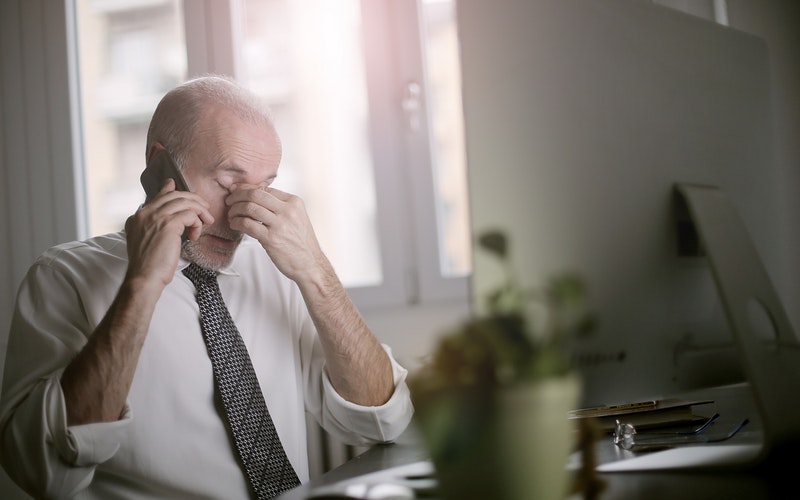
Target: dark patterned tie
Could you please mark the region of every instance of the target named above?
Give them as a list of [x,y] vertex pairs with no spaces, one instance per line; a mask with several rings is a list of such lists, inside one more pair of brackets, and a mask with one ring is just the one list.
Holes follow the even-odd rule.
[[297,476],[284,451],[267,408],[246,347],[223,301],[214,271],[202,268],[193,263],[182,271],[195,284],[200,312],[201,327],[211,361],[217,389],[222,401],[239,456],[256,498],[260,499],[271,498],[300,484]]

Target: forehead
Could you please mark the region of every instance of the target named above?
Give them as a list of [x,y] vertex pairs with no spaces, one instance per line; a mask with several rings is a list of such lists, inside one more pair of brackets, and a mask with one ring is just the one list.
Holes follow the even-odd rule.
[[249,173],[264,173],[268,175],[274,175],[280,162],[282,151],[280,140],[273,126],[265,120],[255,122],[241,119],[231,111],[221,106],[212,106],[202,117],[197,125],[192,149],[196,162],[207,167],[235,167]]

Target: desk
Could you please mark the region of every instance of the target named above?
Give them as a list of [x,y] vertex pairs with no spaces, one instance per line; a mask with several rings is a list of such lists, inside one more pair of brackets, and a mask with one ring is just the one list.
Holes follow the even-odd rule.
[[[597,500],[658,500],[662,499],[701,500],[717,499],[736,500],[765,500],[798,498],[797,481],[792,471],[787,470],[783,473],[762,468],[753,471],[703,472],[658,472],[606,473],[599,475],[605,486]],[[425,459],[426,455],[421,447],[404,439],[395,444],[377,446],[310,483],[299,487],[281,496],[279,500],[306,500],[315,487],[333,484],[379,470],[407,464]],[[797,455],[793,455],[791,467],[797,466]],[[568,500],[579,500],[583,497],[577,493]]]
[[[603,473],[598,475],[605,485],[597,500],[669,499],[696,500],[720,499],[733,500],[791,499],[800,498],[797,476],[800,465],[800,446],[791,446],[778,451],[765,463],[756,467],[730,470],[644,471],[616,473]],[[281,496],[280,500],[304,500],[318,487],[328,486],[373,472],[426,460],[427,455],[413,426],[395,444],[375,446],[359,456],[306,485],[301,486]],[[741,401],[742,395],[737,392],[732,399],[726,392],[709,394],[718,402],[718,409],[731,413],[735,408],[738,412],[729,418],[736,419],[744,412],[750,412],[750,407]],[[596,442],[596,453],[599,464],[621,459],[619,450],[611,441],[610,436],[605,436]],[[757,431],[758,421],[750,431],[749,440]],[[580,500],[583,495],[575,494],[568,500]]]
[[377,445],[342,465],[328,472],[319,478],[296,488],[278,497],[281,500],[300,500],[308,498],[313,489],[322,486],[332,485],[336,483],[374,472],[426,460],[428,455],[421,443],[414,429],[410,428],[394,444]]

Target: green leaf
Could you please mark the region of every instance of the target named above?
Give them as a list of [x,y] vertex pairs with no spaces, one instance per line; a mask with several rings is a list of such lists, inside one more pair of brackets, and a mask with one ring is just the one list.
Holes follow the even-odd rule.
[[508,244],[506,234],[499,230],[489,230],[478,236],[478,242],[480,246],[488,251],[497,255],[501,259],[507,258],[508,254]]

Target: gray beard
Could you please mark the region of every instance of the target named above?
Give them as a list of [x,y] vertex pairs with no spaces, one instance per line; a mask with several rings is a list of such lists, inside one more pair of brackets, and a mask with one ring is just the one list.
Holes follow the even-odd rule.
[[[211,258],[201,251],[198,242],[189,240],[185,240],[182,245],[181,256],[188,261],[195,263],[201,267],[217,271],[229,265],[234,257],[235,251],[229,255],[222,257]],[[238,236],[238,242],[241,242],[243,236],[240,232]]]

